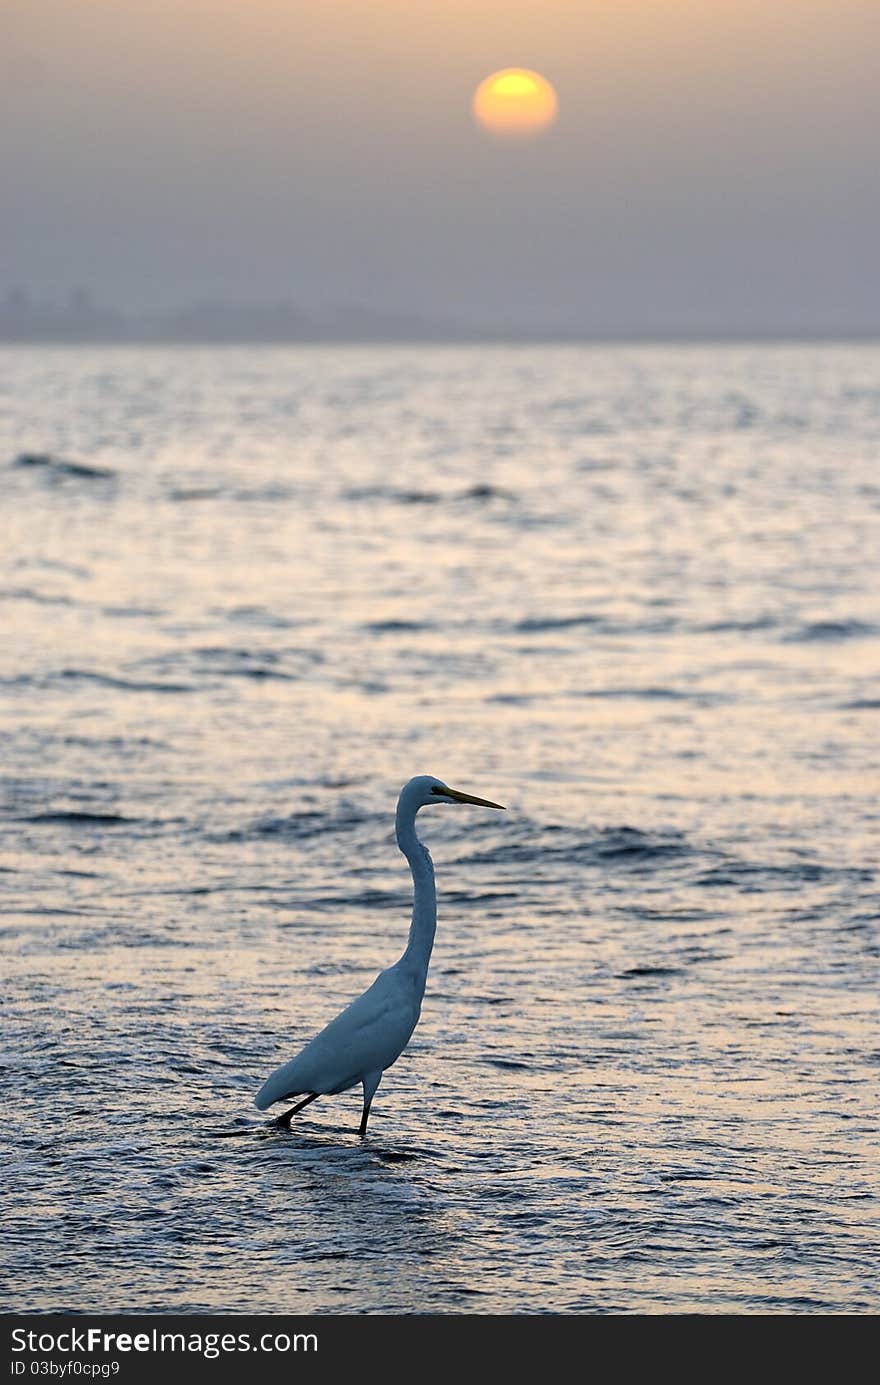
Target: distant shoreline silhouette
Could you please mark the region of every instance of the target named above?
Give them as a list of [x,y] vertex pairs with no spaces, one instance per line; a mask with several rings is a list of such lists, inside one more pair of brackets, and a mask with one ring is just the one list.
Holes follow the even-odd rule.
[[77,289],[61,302],[39,299],[24,288],[15,288],[0,299],[0,343],[7,345],[90,345],[405,344],[515,344],[665,342],[880,341],[880,329],[825,325],[696,324],[677,326],[535,323],[493,321],[477,323],[352,304],[332,305],[319,312],[308,312],[288,301],[241,303],[206,300],[150,313],[116,309],[97,302],[87,290]]

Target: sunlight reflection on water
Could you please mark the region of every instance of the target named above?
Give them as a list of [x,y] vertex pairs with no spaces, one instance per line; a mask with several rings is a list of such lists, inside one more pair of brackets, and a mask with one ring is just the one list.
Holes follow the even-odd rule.
[[[831,347],[1,352],[0,493],[6,535],[0,579],[1,868],[11,1153],[4,1187],[7,1306],[33,1309],[310,1312],[877,1311],[877,841],[880,492],[876,477],[880,350]],[[420,819],[437,865],[441,917],[421,1023],[409,1049],[379,1087],[366,1146],[357,1142],[358,1092],[315,1103],[289,1135],[272,1130],[250,1104],[262,1078],[403,949],[410,885],[391,830],[397,788],[419,771],[509,803],[504,821],[447,811]]]

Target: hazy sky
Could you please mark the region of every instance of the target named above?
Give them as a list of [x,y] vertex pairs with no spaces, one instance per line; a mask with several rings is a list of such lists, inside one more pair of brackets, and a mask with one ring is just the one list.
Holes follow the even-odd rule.
[[[575,323],[591,328],[880,327],[880,0],[369,0],[0,0],[0,285],[19,283],[45,293],[80,284],[121,305],[142,306],[200,299],[296,300],[308,305],[344,301],[493,320]],[[485,74],[510,64],[536,68],[559,91],[560,121],[549,134],[531,144],[504,143],[473,127],[468,103]]]

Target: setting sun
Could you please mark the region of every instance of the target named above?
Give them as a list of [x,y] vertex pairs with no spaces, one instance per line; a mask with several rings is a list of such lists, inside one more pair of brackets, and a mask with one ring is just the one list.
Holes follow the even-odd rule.
[[508,136],[533,135],[544,131],[555,122],[558,112],[558,99],[553,86],[536,71],[518,68],[508,68],[494,72],[480,83],[473,97],[473,113],[479,124],[494,134]]

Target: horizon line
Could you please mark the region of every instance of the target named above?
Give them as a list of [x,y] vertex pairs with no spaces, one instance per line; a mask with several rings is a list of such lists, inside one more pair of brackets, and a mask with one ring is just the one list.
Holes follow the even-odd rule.
[[362,346],[570,345],[739,344],[880,343],[880,326],[876,327],[789,327],[649,329],[625,328],[596,329],[532,328],[503,329],[489,327],[431,332],[372,333],[320,332],[287,335],[219,333],[215,335],[155,333],[105,334],[69,333],[17,334],[0,331],[0,347],[69,347],[273,346],[277,347]]

